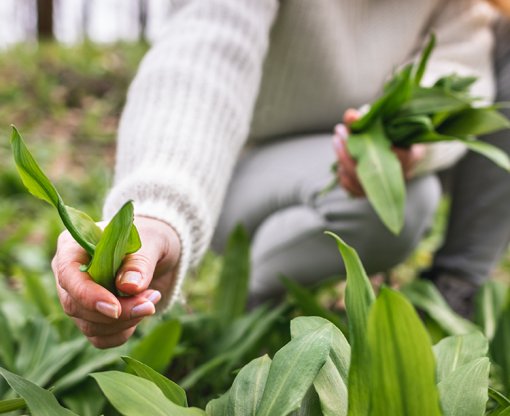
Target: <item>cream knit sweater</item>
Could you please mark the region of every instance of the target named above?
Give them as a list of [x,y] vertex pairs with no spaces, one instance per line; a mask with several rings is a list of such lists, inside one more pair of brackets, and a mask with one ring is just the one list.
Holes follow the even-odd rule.
[[[357,107],[374,99],[393,69],[415,56],[431,28],[437,34],[438,44],[432,56],[425,82],[431,82],[441,75],[453,72],[480,76],[474,92],[490,100],[494,94],[490,57],[492,44],[490,28],[492,9],[482,3],[473,4],[467,0],[177,0],[165,33],[146,55],[130,88],[119,128],[115,183],[107,198],[104,209],[104,218],[110,218],[126,200],[134,200],[136,214],[157,218],[171,224],[180,236],[182,249],[176,285],[171,298],[176,298],[188,267],[197,263],[209,245],[232,170],[241,149],[248,139],[255,141],[305,133],[330,132],[348,107]],[[449,144],[432,147],[419,169],[420,173],[443,168],[455,162],[463,154],[463,147]]]

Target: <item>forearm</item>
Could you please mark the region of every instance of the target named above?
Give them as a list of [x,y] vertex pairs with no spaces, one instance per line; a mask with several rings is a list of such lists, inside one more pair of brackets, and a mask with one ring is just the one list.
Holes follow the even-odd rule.
[[104,213],[107,218],[127,199],[134,200],[136,214],[160,219],[170,224],[178,233],[182,244],[181,269],[177,290],[188,263],[196,263],[208,245],[237,155],[246,138],[261,76],[262,64],[267,47],[270,28],[276,11],[276,0],[191,0],[173,16],[164,37],[147,54],[130,89],[119,129],[115,183],[105,203]]

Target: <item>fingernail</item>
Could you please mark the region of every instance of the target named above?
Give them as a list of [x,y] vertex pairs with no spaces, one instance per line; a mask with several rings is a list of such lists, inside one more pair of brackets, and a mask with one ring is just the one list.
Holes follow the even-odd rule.
[[154,304],[156,304],[161,298],[162,297],[160,292],[156,290],[150,294],[147,298],[150,301]]
[[334,129],[335,135],[339,137],[340,139],[345,140],[346,140],[349,134],[349,133],[345,125],[343,124],[337,124]]
[[134,271],[125,271],[121,276],[119,280],[119,284],[124,285],[124,284],[138,286],[140,285],[142,281],[142,277],[141,273]]
[[106,302],[100,301],[98,301],[95,306],[97,311],[106,316],[114,319],[118,319],[119,315],[119,310],[118,305]]
[[132,308],[131,311],[131,318],[135,318],[152,315],[155,313],[155,308],[153,303],[149,301],[147,301]]

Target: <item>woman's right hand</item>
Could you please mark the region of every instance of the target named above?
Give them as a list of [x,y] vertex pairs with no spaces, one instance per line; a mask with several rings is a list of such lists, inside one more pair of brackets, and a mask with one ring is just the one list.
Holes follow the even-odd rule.
[[72,317],[78,327],[96,348],[109,348],[123,344],[131,336],[142,319],[155,313],[155,306],[162,299],[162,294],[168,296],[175,285],[176,271],[181,249],[180,241],[174,229],[164,222],[146,217],[136,217],[135,221],[142,243],[141,249],[137,252],[126,256],[116,278],[116,286],[119,291],[131,296],[118,297],[103,287],[94,282],[88,274],[79,270],[80,265],[88,263],[89,259],[87,253],[74,240],[67,231],[62,233],[58,240],[57,251],[52,262],[59,299],[66,314]]

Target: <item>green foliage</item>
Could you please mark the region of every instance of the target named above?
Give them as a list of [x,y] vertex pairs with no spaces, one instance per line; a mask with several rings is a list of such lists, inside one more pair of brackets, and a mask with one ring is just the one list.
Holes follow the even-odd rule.
[[405,191],[403,173],[399,162],[391,146],[406,148],[416,143],[428,143],[457,140],[463,142],[469,149],[485,156],[505,170],[510,171],[510,160],[506,154],[498,148],[487,143],[478,141],[475,136],[510,128],[510,121],[497,111],[496,107],[475,105],[476,98],[469,96],[469,88],[476,79],[472,77],[461,77],[455,74],[441,78],[431,87],[420,86],[420,82],[426,70],[427,63],[435,44],[435,37],[431,36],[418,63],[407,65],[395,73],[385,86],[382,96],[375,101],[367,113],[351,125],[352,132],[347,143],[349,151],[357,163],[356,172],[369,201],[385,225],[395,234],[399,234],[404,224],[405,200]]
[[134,222],[132,201],[127,202],[118,212],[102,232],[88,215],[75,209],[71,209],[71,215],[58,192],[32,156],[14,125],[12,129],[11,144],[16,166],[24,184],[30,193],[54,206],[57,210],[63,223],[73,237],[87,252],[91,258],[90,263],[81,270],[87,271],[96,282],[113,291],[115,275],[125,255],[135,252],[142,246]]

